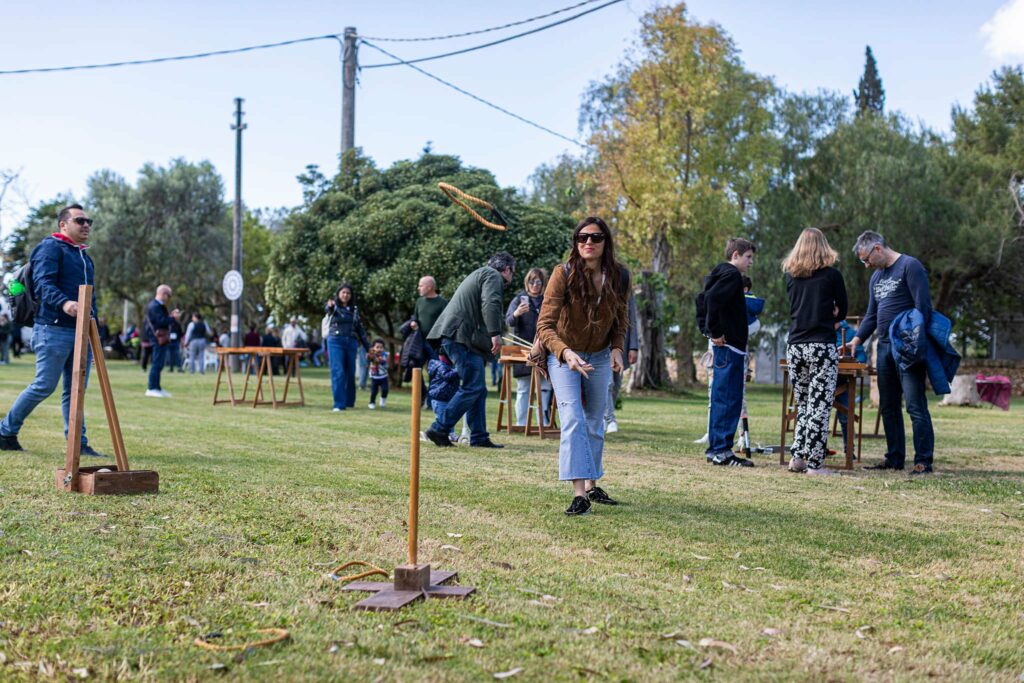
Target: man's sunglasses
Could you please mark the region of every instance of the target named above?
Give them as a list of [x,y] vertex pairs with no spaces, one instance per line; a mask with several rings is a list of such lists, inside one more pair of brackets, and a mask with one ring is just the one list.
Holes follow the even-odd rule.
[[583,244],[589,241],[595,244],[599,244],[605,242],[605,234],[598,232],[600,233],[579,233],[576,237],[576,243]]
[[79,216],[72,219],[74,223],[75,223],[79,226],[91,226],[94,222],[93,218],[88,218]]

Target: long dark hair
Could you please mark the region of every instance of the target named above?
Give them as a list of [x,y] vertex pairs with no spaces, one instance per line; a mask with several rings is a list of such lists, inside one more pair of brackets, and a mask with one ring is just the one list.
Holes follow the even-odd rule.
[[[608,300],[611,304],[618,304],[621,297],[621,268],[615,257],[612,231],[601,218],[591,216],[583,219],[574,230],[570,255],[567,261],[568,271],[566,286],[569,303],[597,304],[599,296],[602,301]],[[605,275],[604,291],[598,292],[594,286],[592,280],[585,272],[585,263],[579,252],[577,238],[583,229],[591,225],[597,225],[605,236],[601,267]]]

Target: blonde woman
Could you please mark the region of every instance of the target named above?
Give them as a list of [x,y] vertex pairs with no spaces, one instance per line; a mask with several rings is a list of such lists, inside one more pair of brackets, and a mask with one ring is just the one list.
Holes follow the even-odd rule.
[[[536,334],[537,322],[544,299],[544,291],[548,277],[547,272],[541,268],[534,267],[529,270],[524,279],[523,288],[513,298],[507,310],[505,321],[515,335],[528,342],[533,343]],[[529,391],[531,382],[532,368],[524,364],[515,364],[511,371],[516,381],[517,391],[515,408],[516,426],[526,425],[530,398]],[[542,405],[537,421],[546,420],[550,402],[551,388],[547,378],[541,378]]]
[[797,412],[796,425],[789,470],[796,473],[832,474],[822,466],[826,454],[830,414],[833,403],[838,371],[838,353],[835,342],[835,327],[845,318],[847,311],[847,296],[843,277],[834,266],[839,256],[818,228],[809,228],[802,231],[794,247],[782,263],[791,315],[787,354]]

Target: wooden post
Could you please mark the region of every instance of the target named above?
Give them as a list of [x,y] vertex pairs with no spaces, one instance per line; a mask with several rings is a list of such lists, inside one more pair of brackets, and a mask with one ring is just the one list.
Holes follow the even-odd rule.
[[81,448],[81,434],[83,419],[83,408],[89,346],[88,341],[88,328],[90,323],[93,286],[87,285],[79,286],[78,309],[76,317],[76,332],[68,429],[63,487],[66,491],[75,491],[78,487],[80,454]]
[[408,565],[417,565],[418,533],[418,517],[420,437],[420,412],[422,384],[422,368],[414,368],[412,372],[412,411],[410,450],[411,455],[410,476],[408,559]]
[[102,345],[100,339],[96,319],[91,319],[89,331],[94,362],[95,363],[109,429],[115,454],[115,460],[118,472],[126,472],[130,469],[127,458],[121,430],[107,370]]

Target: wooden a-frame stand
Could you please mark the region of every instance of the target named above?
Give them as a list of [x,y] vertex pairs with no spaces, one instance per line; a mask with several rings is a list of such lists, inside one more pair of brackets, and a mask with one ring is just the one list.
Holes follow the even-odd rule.
[[371,582],[354,582],[345,586],[342,590],[374,592],[374,595],[357,603],[355,609],[374,611],[394,611],[422,598],[464,598],[476,591],[474,587],[442,585],[457,578],[457,572],[441,571],[432,571],[429,564],[417,562],[418,536],[420,427],[421,379],[422,369],[414,368],[412,379],[412,410],[409,527],[407,564],[396,566],[393,583]]
[[[91,285],[81,285],[79,289],[71,394],[65,467],[56,469],[55,480],[58,490],[96,495],[109,494],[157,493],[159,486],[158,472],[149,470],[130,470],[96,322],[90,315],[93,289]],[[114,449],[116,465],[79,467],[88,353],[91,343],[92,351]]]

